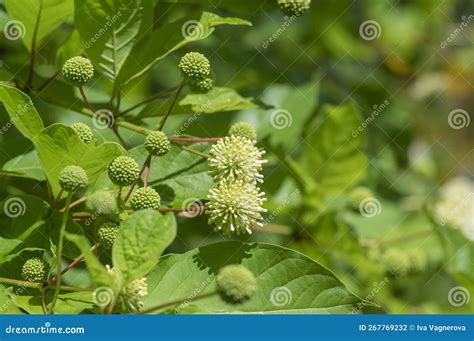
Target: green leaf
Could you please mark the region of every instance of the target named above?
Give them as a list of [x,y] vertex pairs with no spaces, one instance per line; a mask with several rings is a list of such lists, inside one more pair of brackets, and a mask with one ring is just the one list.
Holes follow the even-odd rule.
[[[158,191],[162,197],[162,201],[167,201],[171,206],[180,207],[184,201],[204,199],[207,195],[210,188],[214,187],[214,182],[212,178],[208,173],[207,161],[200,156],[184,151],[177,147],[172,146],[171,150],[164,156],[152,158],[149,183],[154,187],[158,187]],[[148,153],[142,145],[129,151],[130,155],[140,164],[144,163],[148,155]],[[202,143],[195,143],[188,146],[202,152],[207,149],[208,144]]]
[[[250,22],[237,18],[223,18],[217,15],[207,12],[203,12],[200,19],[198,21],[194,15],[183,18],[175,22],[164,25],[138,41],[133,47],[129,57],[128,57],[117,78],[116,84],[122,86],[143,74],[149,69],[158,61],[162,59],[174,51],[191,42],[207,38],[214,30],[215,26],[223,24],[236,25],[251,25]],[[191,33],[192,39],[187,39],[186,32]]]
[[66,239],[74,243],[80,250],[85,259],[86,264],[90,274],[92,281],[96,287],[105,286],[109,288],[115,288],[113,275],[107,271],[107,270],[100,262],[96,257],[93,252],[89,243],[85,237],[81,235],[77,235],[69,233],[66,233]]
[[254,121],[256,116],[257,121],[258,133],[261,138],[267,137],[270,144],[275,147],[280,147],[285,151],[293,152],[300,142],[302,134],[306,127],[309,119],[314,112],[318,104],[319,86],[319,81],[316,80],[296,87],[284,84],[273,85],[266,90],[262,96],[262,101],[276,108],[260,112],[251,111],[246,115],[249,122]]
[[90,185],[105,171],[112,159],[125,153],[124,149],[119,144],[112,142],[106,142],[96,147],[93,143],[88,144],[84,144],[79,138],[72,128],[59,124],[53,124],[43,130],[39,136],[34,141],[43,169],[55,195],[60,191],[60,186],[58,180],[59,174],[63,168],[69,165],[76,165],[82,167],[87,174]]
[[259,107],[252,102],[252,98],[245,98],[238,94],[234,89],[218,87],[213,87],[210,91],[204,94],[189,94],[178,103],[182,106],[190,106],[190,110],[193,112],[204,113],[211,113],[229,111],[234,111]]
[[[68,293],[59,294],[55,309],[55,314],[78,314],[85,310],[94,308],[92,292],[72,292]],[[42,296],[20,296],[15,296],[14,302],[17,306],[25,310],[30,314],[43,314],[42,303]]]
[[363,151],[365,144],[365,132],[359,132],[354,138],[353,133],[361,124],[360,114],[352,104],[337,107],[327,106],[323,109],[323,113],[317,122],[317,127],[312,129],[308,132],[308,137],[305,141],[305,150],[304,159],[307,171],[318,186],[315,195],[318,199],[328,200],[335,197],[348,190],[366,175],[367,159]]
[[75,25],[81,36],[84,41],[88,56],[92,61],[100,73],[104,74],[110,80],[114,81],[122,68],[134,44],[145,33],[152,28],[152,17],[153,13],[151,1],[143,0],[104,0],[100,1],[92,0],[75,0]]
[[11,174],[19,177],[23,177],[33,179],[40,181],[44,181],[46,179],[42,168],[36,151],[34,150],[27,153],[22,154],[8,161],[3,165],[2,170],[7,172],[11,172]]
[[117,274],[122,280],[122,285],[125,286],[134,280],[145,276],[156,266],[163,251],[169,246],[176,236],[176,222],[174,214],[170,213],[163,215],[156,211],[150,210],[143,210],[134,213],[121,223],[113,248],[112,253],[114,268]]
[[1,308],[1,313],[4,314],[22,314],[22,311],[16,307],[14,303],[14,299],[9,297],[11,296],[6,293],[11,290],[5,288],[3,285],[0,285],[0,302],[2,302]]
[[10,117],[10,124],[14,124],[21,134],[30,140],[37,136],[41,132],[44,127],[43,123],[34,106],[32,101],[26,94],[15,88],[0,84],[0,100],[5,107],[7,112]]
[[74,30],[65,41],[61,46],[58,51],[57,58],[57,65],[61,66],[69,59],[73,57],[78,56],[84,53],[84,44],[82,40],[78,31]]
[[28,51],[31,51],[32,44],[37,18],[40,17],[36,39],[36,47],[40,46],[43,39],[65,21],[72,16],[74,9],[73,0],[24,0],[20,1],[16,0],[5,0],[4,3],[10,17],[21,22],[21,24],[17,24],[19,29],[24,33],[22,40]]
[[149,293],[145,301],[145,308],[180,299],[192,298],[198,295],[215,291],[215,276],[220,268],[228,264],[242,264],[255,274],[257,281],[257,293],[247,302],[241,305],[231,305],[226,303],[217,296],[191,302],[196,306],[211,313],[227,313],[237,311],[247,313],[271,312],[284,313],[337,313],[347,311],[352,305],[360,300],[347,290],[337,278],[328,270],[309,258],[297,252],[275,245],[261,243],[245,244],[238,242],[224,242],[206,246],[180,255],[172,255],[164,256],[157,267],[148,277]]

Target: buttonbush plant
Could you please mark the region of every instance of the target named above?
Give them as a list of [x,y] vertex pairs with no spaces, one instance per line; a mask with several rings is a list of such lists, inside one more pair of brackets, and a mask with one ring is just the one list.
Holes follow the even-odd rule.
[[[408,24],[417,13],[428,13],[426,1],[413,1],[419,5],[395,4],[396,11],[381,4],[345,10],[344,1],[327,3],[307,0],[223,1],[215,6],[205,1],[169,2],[141,0],[83,0],[43,1],[41,6],[26,9],[20,0],[4,0],[0,6],[3,21],[18,25],[18,37],[6,30],[0,44],[0,180],[0,313],[42,314],[333,313],[391,313],[472,312],[472,302],[449,303],[474,294],[472,271],[472,180],[464,175],[443,183],[452,172],[430,152],[441,140],[425,145],[420,139],[435,133],[417,122],[427,109],[412,101],[428,92],[417,72],[425,69],[425,61],[437,57],[432,48],[420,50],[418,45],[433,42],[432,32],[424,32],[418,19],[413,25],[416,34],[397,35],[399,21]],[[357,23],[373,16],[380,21],[381,32],[372,41]],[[463,169],[465,156],[453,157]],[[462,86],[455,103],[464,103]],[[435,24],[442,7],[426,25]],[[460,287],[460,295],[453,297],[451,289]],[[399,51],[397,44],[402,40],[407,43]],[[427,64],[426,70],[445,62]]]

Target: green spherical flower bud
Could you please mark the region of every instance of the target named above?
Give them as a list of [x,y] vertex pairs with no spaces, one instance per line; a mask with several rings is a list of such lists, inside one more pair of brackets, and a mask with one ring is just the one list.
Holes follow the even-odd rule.
[[160,195],[151,187],[144,187],[136,190],[133,194],[130,199],[130,204],[133,210],[151,209],[157,209],[160,207],[161,199]]
[[62,189],[67,192],[74,192],[87,186],[88,184],[88,180],[87,175],[83,168],[78,166],[72,165],[66,167],[60,172],[59,177],[59,183]]
[[233,304],[237,304],[242,303],[250,299],[255,293],[257,289],[257,285],[256,280],[252,272],[242,265],[228,265],[221,269],[216,277],[217,290],[221,297],[226,301]]
[[98,215],[102,214],[103,215],[111,215],[115,213],[117,209],[117,203],[115,195],[113,193],[106,191],[98,191],[93,194],[87,198],[86,204],[86,208],[91,211]]
[[144,146],[147,151],[151,154],[155,156],[161,156],[166,154],[170,149],[170,142],[167,136],[163,132],[159,131],[154,131],[147,135],[144,142]]
[[227,179],[221,181],[216,188],[211,189],[208,196],[209,202],[206,203],[206,213],[209,217],[209,224],[214,225],[216,231],[221,231],[226,235],[230,235],[234,233],[238,235],[247,233],[251,234],[253,229],[263,226],[263,219],[260,213],[267,212],[262,206],[265,200],[263,192],[257,187],[255,182],[250,183],[240,180],[231,181]]
[[382,262],[386,268],[388,272],[389,272],[396,276],[401,276],[406,274],[409,272],[411,265],[410,259],[406,252],[402,250],[394,249],[388,249],[382,256]]
[[122,187],[132,185],[139,175],[139,166],[133,158],[126,156],[119,156],[114,159],[108,166],[108,175],[111,181],[115,184]]
[[425,255],[422,250],[418,249],[413,249],[408,252],[408,255],[410,263],[410,270],[416,272],[424,270],[427,264],[427,260]]
[[191,81],[189,84],[190,89],[194,92],[197,93],[206,93],[212,89],[213,87],[214,82],[212,78],[207,77],[205,79],[197,81]]
[[249,124],[244,122],[241,122],[233,124],[229,130],[229,135],[234,136],[240,136],[248,139],[252,141],[256,141],[257,137],[257,134],[255,128],[254,128]]
[[62,73],[65,78],[74,85],[81,86],[91,80],[94,74],[94,69],[92,64],[89,59],[85,58],[81,56],[77,56],[67,60],[64,64],[62,68]]
[[263,176],[260,172],[263,164],[268,160],[261,160],[266,151],[262,151],[255,147],[255,142],[241,136],[233,135],[219,140],[217,143],[212,146],[209,152],[210,156],[208,160],[209,172],[217,181],[228,178],[232,180],[243,180],[246,182],[252,182],[254,181],[263,182]]
[[209,76],[210,72],[210,65],[209,61],[203,54],[196,52],[189,52],[182,57],[180,61],[178,66],[180,69],[183,77],[187,78],[192,81],[200,81],[204,79]]
[[364,200],[369,198],[373,198],[374,196],[373,192],[368,188],[363,186],[361,186],[354,188],[349,194],[348,199],[348,203],[351,208],[358,211],[361,203]]
[[282,12],[287,15],[291,16],[296,15],[294,16],[299,16],[303,14],[308,10],[309,10],[311,4],[311,0],[278,0],[278,4]]
[[26,281],[33,282],[41,282],[46,281],[49,270],[49,264],[42,259],[37,257],[35,257],[27,260],[24,264],[22,268],[22,276]]
[[104,248],[105,249],[111,249],[114,243],[118,229],[118,225],[115,224],[110,222],[109,222],[102,224],[98,230],[98,237],[100,246]]
[[91,128],[87,125],[83,123],[77,122],[79,123],[74,123],[70,126],[75,132],[81,140],[83,143],[88,144],[92,141],[94,137]]

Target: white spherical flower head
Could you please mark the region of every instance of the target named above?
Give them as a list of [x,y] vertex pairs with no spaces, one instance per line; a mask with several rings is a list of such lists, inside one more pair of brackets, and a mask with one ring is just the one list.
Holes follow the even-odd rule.
[[265,154],[265,150],[260,150],[255,146],[255,142],[241,136],[232,135],[222,139],[212,146],[209,153],[210,155],[208,162],[210,174],[218,181],[225,179],[238,180],[242,180],[246,182],[252,182],[254,181],[263,182],[263,176],[260,172],[263,164],[268,161],[261,158]]
[[216,231],[222,231],[225,235],[238,234],[251,234],[254,229],[263,226],[263,219],[261,214],[267,211],[262,206],[266,199],[264,197],[265,193],[261,192],[255,182],[249,183],[241,180],[233,181],[227,179],[221,181],[216,188],[210,189],[208,197],[209,201],[206,205],[206,213],[209,217],[209,224],[214,225]]

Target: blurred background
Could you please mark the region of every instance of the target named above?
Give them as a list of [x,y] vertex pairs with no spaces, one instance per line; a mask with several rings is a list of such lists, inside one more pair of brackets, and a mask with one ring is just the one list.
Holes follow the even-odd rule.
[[[212,12],[224,17],[237,17],[250,21],[252,26],[221,26],[207,39],[193,43],[157,63],[144,79],[129,86],[123,96],[123,106],[128,107],[158,91],[179,84],[178,60],[187,51],[199,51],[209,57],[216,86],[233,88],[259,107],[197,116],[189,122],[192,112],[171,117],[166,133],[172,134],[187,121],[185,134],[196,136],[224,136],[233,122],[246,121],[257,128],[260,146],[266,149],[269,161],[263,186],[268,198],[265,231],[241,240],[276,243],[300,251],[332,270],[352,290],[367,301],[353,313],[474,313],[474,181],[474,125],[471,121],[474,107],[474,2],[467,0],[393,0],[340,1],[313,0],[308,12],[298,17],[282,14],[276,1],[249,0],[155,1],[155,26],[159,27],[191,13]],[[224,238],[212,232],[203,215],[196,219],[182,219],[177,240],[168,251],[180,253]],[[12,81],[12,75],[26,75],[28,54],[23,45],[0,36],[0,81]],[[46,78],[53,74],[62,61],[57,49],[72,37],[74,26],[66,24],[55,30],[53,38],[42,48],[36,71]],[[30,143],[16,132],[1,137],[0,165],[4,171],[12,170],[7,162],[30,149]],[[71,123],[84,118],[71,111],[39,102],[38,109],[46,123],[60,122]],[[45,186],[33,186],[25,179],[2,177],[1,196],[23,192],[44,195]],[[164,100],[132,114],[129,119],[139,125],[154,126],[159,119],[150,116],[168,103]],[[88,91],[94,102],[106,101],[111,86],[100,77]],[[123,131],[123,135],[132,146],[141,143],[142,137]],[[3,26],[9,19],[0,0],[0,22]],[[117,139],[110,132],[99,131],[104,139]],[[9,118],[2,109],[0,124],[5,125]]]

